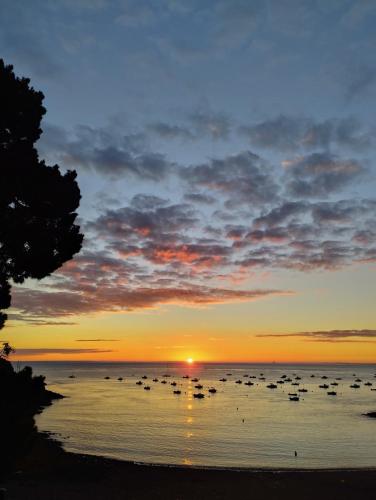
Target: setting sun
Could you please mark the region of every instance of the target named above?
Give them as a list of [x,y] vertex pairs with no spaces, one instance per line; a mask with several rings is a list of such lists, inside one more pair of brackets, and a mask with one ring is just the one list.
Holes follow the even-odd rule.
[[189,364],[192,364],[193,363],[193,359],[191,358],[187,358],[186,362]]

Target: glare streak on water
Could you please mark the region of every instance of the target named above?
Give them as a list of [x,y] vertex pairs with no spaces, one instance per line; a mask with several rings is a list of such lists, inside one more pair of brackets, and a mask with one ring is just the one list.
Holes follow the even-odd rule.
[[[376,420],[367,418],[361,414],[376,410],[376,389],[375,367],[370,365],[256,365],[237,364],[188,366],[183,364],[77,363],[47,363],[31,363],[36,373],[46,375],[49,388],[69,397],[56,402],[36,418],[39,429],[57,433],[67,450],[141,462],[227,467],[376,467]],[[267,384],[279,380],[283,374],[293,379],[295,374],[301,377],[300,386],[293,386],[289,383],[279,384],[277,389],[267,389]],[[200,379],[205,397],[201,400],[193,399],[196,384],[181,377],[186,373]],[[291,402],[287,394],[303,387],[309,390],[301,395],[300,402]],[[149,377],[143,384],[151,386],[151,391],[146,391],[135,383],[144,375]],[[329,384],[339,377],[338,386],[326,390],[317,387],[324,383]],[[359,389],[350,389],[351,385],[358,376],[361,380]],[[172,373],[164,386],[161,382],[163,373]],[[207,390],[213,385],[218,393],[210,395]],[[335,390],[338,396],[327,396],[327,390]],[[248,387],[243,384],[249,379],[256,385]],[[173,389],[181,389],[182,395],[173,395]],[[256,375],[256,379],[244,378],[243,374]],[[261,372],[266,378],[265,382],[257,380]],[[373,387],[364,386],[365,381],[373,382]],[[227,378],[228,382],[218,382],[221,377]],[[174,380],[178,383],[175,388],[169,384]],[[158,383],[151,382],[154,377],[159,379]],[[75,379],[67,378],[72,374],[76,375]],[[242,384],[234,383],[241,378]],[[329,379],[320,379],[325,374]],[[293,456],[296,449],[299,457]]]

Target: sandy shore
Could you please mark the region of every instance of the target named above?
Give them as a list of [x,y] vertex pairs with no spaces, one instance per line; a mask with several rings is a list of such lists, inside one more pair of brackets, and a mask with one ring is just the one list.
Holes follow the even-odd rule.
[[18,472],[4,484],[7,500],[85,500],[161,499],[165,500],[206,499],[261,499],[265,500],[284,499],[298,499],[302,500],[317,499],[345,500],[374,497],[376,485],[376,470],[280,471],[198,469],[173,467],[155,467],[91,456],[64,452],[59,444],[40,434],[33,440],[28,452],[18,464]]

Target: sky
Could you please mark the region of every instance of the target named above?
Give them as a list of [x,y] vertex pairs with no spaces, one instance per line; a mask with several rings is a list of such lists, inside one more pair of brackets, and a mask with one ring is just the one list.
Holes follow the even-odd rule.
[[85,237],[82,251],[50,277],[13,287],[11,317],[0,336],[17,347],[14,359],[73,360],[168,360],[283,362],[376,362],[376,325],[374,308],[376,293],[376,221],[375,112],[376,82],[375,45],[376,2],[372,0],[34,0],[2,1],[0,7],[0,54],[19,76],[29,76],[33,87],[44,92],[47,111],[42,123],[43,134],[37,145],[40,157],[64,170],[76,169],[82,196],[78,219]]

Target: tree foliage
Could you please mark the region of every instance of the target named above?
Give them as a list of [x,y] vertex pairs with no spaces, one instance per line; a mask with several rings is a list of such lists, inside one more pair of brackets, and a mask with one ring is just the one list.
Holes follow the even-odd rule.
[[[9,308],[11,301],[11,283],[23,283],[26,278],[40,279],[49,275],[80,250],[83,238],[79,226],[74,223],[77,216],[76,211],[79,205],[80,194],[75,171],[60,172],[58,165],[49,166],[39,159],[35,144],[42,132],[40,126],[41,120],[46,111],[42,104],[45,95],[31,87],[29,79],[16,77],[11,66],[0,60],[0,309]],[[3,326],[8,315],[0,312],[0,330]]]

